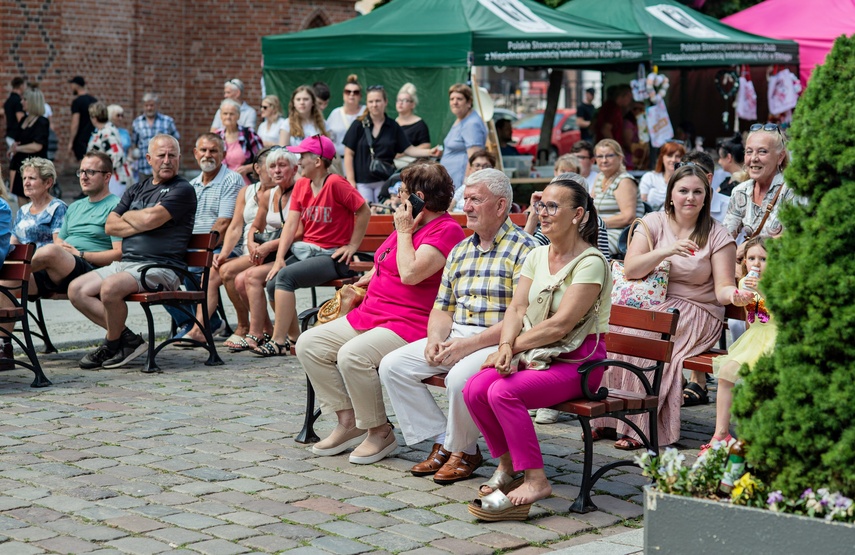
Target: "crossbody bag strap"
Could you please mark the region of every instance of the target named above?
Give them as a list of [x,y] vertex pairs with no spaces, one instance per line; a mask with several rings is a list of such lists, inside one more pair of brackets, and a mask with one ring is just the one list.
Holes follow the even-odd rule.
[[371,129],[368,124],[368,116],[362,122],[363,127],[366,140],[370,153],[372,160],[374,157],[373,142],[373,138],[372,134]]
[[285,218],[282,212],[282,199],[285,193],[281,191],[280,192],[280,197],[278,200],[278,211],[282,225],[283,229],[284,227],[285,222]]
[[783,182],[772,200],[767,206],[762,219],[759,225],[752,235],[748,238],[751,239],[757,236],[762,230],[775,205],[785,186]]

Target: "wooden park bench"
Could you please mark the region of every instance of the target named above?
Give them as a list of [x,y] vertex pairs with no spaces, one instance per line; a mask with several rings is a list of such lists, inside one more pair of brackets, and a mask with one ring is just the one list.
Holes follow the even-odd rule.
[[[716,357],[727,354],[726,345],[726,322],[724,330],[723,328],[718,348],[714,348],[696,356],[685,359],[683,366],[684,370],[696,371],[700,372],[709,373],[713,373],[712,360]],[[746,320],[746,314],[745,307],[738,307],[734,305],[725,305],[725,319]]]
[[[592,476],[593,456],[593,440],[590,421],[596,418],[608,417],[618,419],[628,424],[639,436],[645,448],[658,454],[658,397],[665,364],[670,362],[673,346],[672,336],[676,332],[679,315],[677,309],[670,309],[666,312],[649,311],[622,306],[611,306],[609,325],[648,332],[645,336],[610,332],[606,337],[608,357],[616,354],[649,359],[654,363],[647,367],[639,367],[626,362],[609,358],[602,361],[587,362],[580,366],[584,398],[565,401],[550,408],[576,416],[581,426],[584,445],[584,458],[580,493],[569,509],[574,512],[585,513],[598,510],[590,495],[596,483],[604,474],[618,467],[635,465],[632,459],[620,460],[602,466]],[[643,386],[644,393],[640,393],[601,387],[595,392],[591,391],[588,382],[589,375],[595,368],[619,367],[631,372]],[[629,417],[637,415],[646,415],[650,432],[648,437]],[[445,388],[445,373],[422,380],[426,384]]]
[[0,280],[10,285],[0,287],[0,294],[4,295],[13,306],[9,308],[0,308],[0,323],[20,324],[22,339],[15,331],[9,332],[2,329],[2,334],[22,349],[27,358],[27,362],[19,358],[8,360],[16,365],[22,366],[32,371],[35,377],[30,386],[36,388],[46,387],[53,384],[45,375],[38,360],[28,322],[28,284],[31,271],[31,260],[36,248],[33,243],[23,245],[12,245],[8,254],[0,269]]

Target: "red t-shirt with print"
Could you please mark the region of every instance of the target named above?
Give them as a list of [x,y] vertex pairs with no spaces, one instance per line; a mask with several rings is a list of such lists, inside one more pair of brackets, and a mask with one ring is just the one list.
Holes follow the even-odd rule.
[[296,184],[290,202],[290,210],[299,212],[304,228],[303,241],[313,244],[325,249],[336,248],[347,244],[351,239],[355,223],[355,213],[366,201],[349,182],[339,175],[329,174],[318,195],[314,196],[309,178],[301,178]]

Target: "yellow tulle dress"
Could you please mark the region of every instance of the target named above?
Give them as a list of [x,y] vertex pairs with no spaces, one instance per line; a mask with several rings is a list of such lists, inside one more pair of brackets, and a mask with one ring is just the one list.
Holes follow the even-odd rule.
[[[750,367],[764,354],[773,351],[777,333],[776,325],[765,305],[765,299],[758,293],[755,298],[755,302],[745,307],[749,328],[729,347],[728,354],[714,358],[712,362],[714,376],[737,384],[740,378],[740,370],[745,363]],[[726,364],[733,361],[739,364]]]

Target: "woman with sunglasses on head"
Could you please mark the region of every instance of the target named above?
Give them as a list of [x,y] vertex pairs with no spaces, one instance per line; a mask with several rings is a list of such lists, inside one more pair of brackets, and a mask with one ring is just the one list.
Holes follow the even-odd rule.
[[450,109],[456,119],[444,140],[441,163],[447,169],[453,180],[456,188],[460,188],[464,182],[468,159],[474,152],[486,148],[487,134],[486,126],[480,115],[473,110],[473,90],[466,84],[455,84],[450,87],[448,95]]
[[[752,124],[746,141],[744,163],[749,179],[732,190],[728,209],[723,224],[735,239],[742,233],[746,238],[755,236],[770,237],[780,235],[784,229],[777,215],[783,203],[795,203],[795,195],[784,182],[783,170],[788,166],[789,156],[786,147],[786,138],[777,124]],[[742,252],[737,252],[737,257],[740,261]]]
[[316,135],[327,135],[325,122],[322,114],[318,108],[314,90],[309,85],[296,87],[290,98],[288,109],[288,118],[284,125],[286,139],[285,145],[298,146],[305,138]]
[[[671,262],[666,300],[651,310],[662,312],[674,307],[680,314],[670,363],[665,366],[659,393],[658,432],[659,445],[671,445],[680,439],[680,409],[686,396],[697,398],[695,404],[707,404],[709,400],[702,377],[694,375],[686,388],[682,388],[684,360],[709,350],[718,342],[722,329],[725,304],[745,305],[754,300],[753,293],[737,289],[733,274],[736,252],[734,240],[722,225],[713,220],[710,211],[711,189],[705,169],[694,163],[677,168],[668,184],[664,210],[647,214],[633,236],[625,258],[625,271],[627,279],[640,279],[650,274],[664,259]],[[625,423],[609,419],[598,420],[593,432],[596,439],[617,435],[616,449],[631,450],[643,447],[638,437]],[[607,375],[606,387],[642,393],[642,387],[636,376],[625,370],[615,369]],[[646,435],[649,431],[646,417],[630,417]],[[648,366],[650,362],[639,358],[617,357],[641,366]]]
[[287,121],[282,115],[281,103],[277,95],[269,95],[264,97],[261,103],[261,114],[263,119],[257,130],[258,135],[261,139],[264,147],[283,146],[287,145],[288,133],[286,129]]
[[[396,121],[401,127],[412,145],[421,148],[430,148],[430,136],[428,127],[425,121],[414,112],[419,102],[415,85],[411,83],[405,83],[398,92],[395,107],[398,114]],[[403,154],[399,154],[396,158],[395,163],[397,168],[402,169],[414,161],[414,159]]]
[[356,74],[349,74],[343,92],[343,106],[333,109],[326,121],[326,129],[335,146],[337,157],[343,157],[345,150],[343,142],[346,134],[357,117],[365,111],[365,105],[361,104],[362,94],[362,87]]
[[[366,112],[354,121],[344,139],[345,150],[344,161],[345,174],[349,182],[354,185],[367,202],[376,204],[381,187],[394,171],[393,161],[397,155],[402,153],[414,157],[427,157],[439,155],[438,149],[417,148],[412,145],[400,125],[394,120],[388,117],[385,112],[388,102],[387,93],[381,84],[368,87]],[[381,160],[388,165],[389,171],[385,175],[375,172],[372,163],[376,160]]]
[[654,211],[661,209],[665,201],[665,196],[668,182],[675,171],[675,166],[679,163],[686,151],[685,146],[680,142],[668,141],[659,149],[659,153],[654,170],[646,173],[642,176],[639,185],[639,191],[642,201],[647,202]]
[[592,196],[598,213],[607,226],[610,252],[613,256],[618,253],[618,242],[623,229],[631,224],[636,217],[641,217],[645,211],[644,204],[640,197],[636,181],[627,171],[624,162],[624,152],[618,141],[611,139],[602,139],[595,147],[595,157],[600,171],[594,180]]
[[[392,427],[388,422],[377,370],[384,355],[400,347],[426,337],[428,321],[448,254],[464,237],[463,228],[446,212],[454,189],[451,179],[442,166],[436,163],[415,163],[401,172],[402,183],[398,193],[402,203],[394,213],[395,230],[376,251],[373,270],[361,278],[355,285],[368,288],[364,300],[345,316],[311,329],[301,336],[297,345],[296,354],[313,385],[324,413],[336,412],[337,426],[328,437],[315,444],[312,450],[316,455],[331,456],[357,445],[348,460],[355,464],[372,464],[391,454],[397,446]],[[424,201],[424,207],[414,219],[409,197],[412,193]]]

